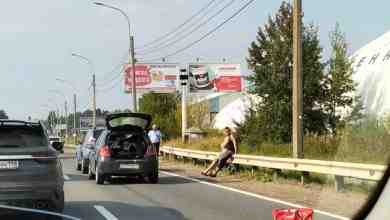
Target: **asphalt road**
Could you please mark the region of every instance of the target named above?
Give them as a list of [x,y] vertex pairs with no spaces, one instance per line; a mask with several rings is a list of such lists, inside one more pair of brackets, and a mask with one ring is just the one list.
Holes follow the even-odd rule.
[[[129,220],[133,219],[142,220],[183,220],[196,219],[231,220],[258,219],[263,220],[272,219],[271,211],[275,208],[282,208],[286,207],[285,205],[221,188],[210,185],[204,184],[162,172],[159,184],[150,184],[146,182],[141,182],[135,178],[115,178],[111,183],[103,185],[96,185],[94,181],[88,180],[87,175],[82,174],[74,169],[74,159],[67,159],[63,161],[65,177],[66,181],[65,186],[65,195],[66,203],[64,213],[65,214],[84,219],[109,220],[124,219]],[[315,220],[332,220],[336,218],[317,213],[314,217]]]

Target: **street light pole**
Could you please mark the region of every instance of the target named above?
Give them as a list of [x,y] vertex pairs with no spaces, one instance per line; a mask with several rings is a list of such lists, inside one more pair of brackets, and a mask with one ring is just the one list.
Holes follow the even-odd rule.
[[126,19],[128,26],[128,34],[130,42],[129,43],[129,62],[132,66],[132,90],[133,108],[133,112],[137,112],[137,103],[136,84],[136,71],[135,67],[136,59],[135,61],[134,42],[134,38],[131,34],[131,25],[129,17],[122,9],[103,3],[99,2],[94,2],[94,4],[100,6],[112,9],[113,10],[120,12]]
[[59,90],[51,89],[53,90],[49,90],[49,92],[62,96],[62,98],[63,98],[65,102],[64,103],[64,111],[65,117],[64,121],[65,127],[65,135],[67,138],[68,134],[68,116],[67,112],[68,114],[67,107],[67,99],[64,93]]
[[72,53],[72,56],[77,57],[87,62],[90,66],[92,75],[92,79],[93,95],[93,101],[92,105],[93,111],[93,122],[92,124],[93,128],[96,128],[96,81],[95,77],[94,68],[92,63],[91,60],[81,55],[74,53]]
[[137,112],[137,104],[136,87],[136,73],[134,49],[134,40],[133,36],[130,36],[130,50],[131,58],[130,56],[132,67],[132,88],[133,106],[133,112]]
[[74,112],[73,119],[73,126],[74,144],[77,144],[77,125],[76,121],[77,105],[77,96],[76,92],[77,90],[75,86],[69,82],[65,80],[60,78],[56,78],[56,81],[58,81],[65,84],[69,86],[73,89],[74,94],[73,95]]
[[76,121],[77,105],[77,103],[76,94],[73,95],[74,109],[73,122],[74,132],[73,130],[74,134],[73,132],[74,138],[74,144],[77,145],[77,136]]

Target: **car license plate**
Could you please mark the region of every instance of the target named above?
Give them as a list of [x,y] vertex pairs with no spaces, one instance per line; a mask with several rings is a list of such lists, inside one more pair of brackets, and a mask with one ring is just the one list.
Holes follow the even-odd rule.
[[139,164],[120,164],[120,168],[123,169],[139,169]]
[[19,161],[0,161],[0,170],[2,170],[17,169],[19,166]]

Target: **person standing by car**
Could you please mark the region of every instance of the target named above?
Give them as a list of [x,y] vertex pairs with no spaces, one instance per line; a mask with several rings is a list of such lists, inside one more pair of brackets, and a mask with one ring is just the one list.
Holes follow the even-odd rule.
[[153,124],[152,128],[153,129],[148,132],[148,135],[152,144],[155,148],[157,152],[158,156],[159,155],[159,151],[161,139],[161,133],[156,124]]
[[232,133],[232,131],[229,127],[225,127],[223,131],[223,132],[225,136],[224,140],[220,146],[221,146],[221,152],[216,160],[212,162],[210,166],[205,170],[200,173],[203,175],[212,177],[216,177],[217,173],[226,165],[228,160],[232,160],[233,159],[233,155],[237,153],[238,152],[236,139]]

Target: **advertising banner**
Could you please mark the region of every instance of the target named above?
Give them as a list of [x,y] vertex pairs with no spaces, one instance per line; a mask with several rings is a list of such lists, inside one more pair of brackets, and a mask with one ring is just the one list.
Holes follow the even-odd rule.
[[241,92],[243,89],[243,82],[240,68],[240,64],[206,64],[198,63],[196,64],[189,64],[189,76],[190,92],[195,93],[200,93],[223,92]]
[[[178,64],[160,63],[156,63],[154,64],[136,64],[135,70],[136,74],[136,88],[142,92],[155,92],[166,93],[175,92],[177,87],[178,80],[177,80],[179,73],[179,68],[180,68]],[[132,83],[132,68],[130,64],[125,67],[124,82],[125,86],[125,90],[127,93],[131,93]]]

